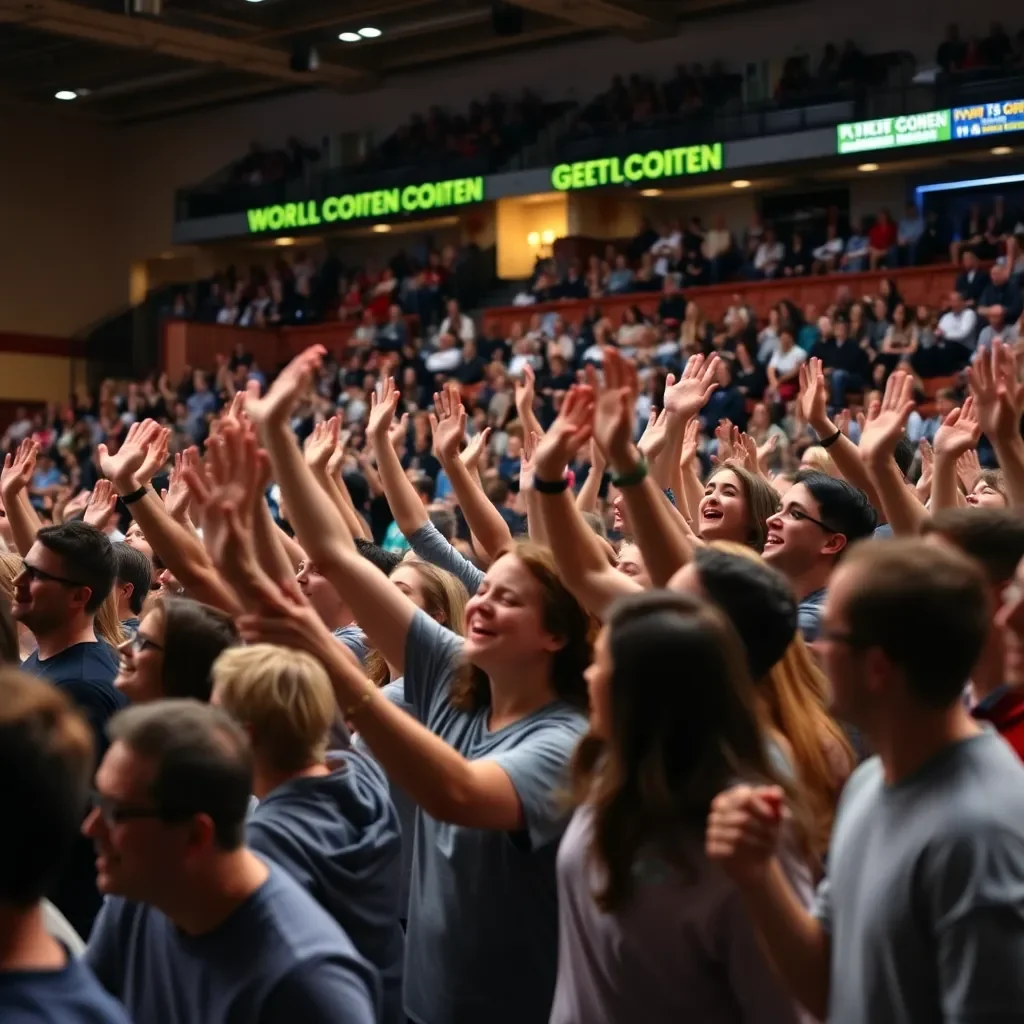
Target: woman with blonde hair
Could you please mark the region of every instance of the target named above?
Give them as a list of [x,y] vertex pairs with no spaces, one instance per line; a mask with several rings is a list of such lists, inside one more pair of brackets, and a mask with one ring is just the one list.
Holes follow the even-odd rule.
[[[15,581],[21,574],[23,569],[23,561],[20,555],[11,551],[2,551],[0,555],[0,598],[6,605],[9,610],[14,602],[16,588]],[[36,645],[34,637],[28,629],[19,622],[14,621],[11,615],[11,620],[16,628],[19,663],[31,654]]]
[[96,614],[95,621],[95,629],[97,637],[105,642],[116,651],[124,644],[128,637],[121,623],[118,611],[117,594],[113,589],[104,600]]
[[[810,834],[807,838],[816,871],[820,872],[827,849],[837,802],[843,785],[856,763],[855,755],[841,727],[829,714],[830,693],[827,678],[816,663],[801,635],[798,631],[783,655],[757,683],[757,692],[769,732],[802,788],[809,819]],[[712,546],[725,552],[763,563],[761,558],[748,546],[720,541]]]

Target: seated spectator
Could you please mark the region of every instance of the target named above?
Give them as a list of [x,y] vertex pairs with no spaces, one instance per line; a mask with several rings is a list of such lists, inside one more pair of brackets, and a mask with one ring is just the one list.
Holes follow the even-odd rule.
[[981,330],[978,336],[976,350],[972,359],[977,359],[986,353],[990,353],[994,343],[998,341],[1010,347],[1014,346],[1018,339],[1017,326],[1016,321],[1007,323],[1005,307],[997,304],[988,308],[987,317],[988,323]]
[[460,343],[469,340],[475,340],[476,330],[473,320],[461,312],[458,300],[450,299],[447,304],[447,315],[440,325],[440,333],[451,335]]
[[1022,313],[1021,283],[1010,275],[1006,261],[1001,259],[996,262],[991,269],[989,281],[977,302],[977,311],[980,317],[990,318],[998,306],[1002,312],[1002,322],[1006,324],[1016,323]]
[[581,275],[578,261],[574,260],[569,265],[566,276],[557,289],[559,298],[566,299],[585,299],[589,297],[589,293],[586,282]]
[[726,224],[725,218],[720,215],[715,218],[714,226],[705,233],[702,248],[703,255],[708,264],[711,283],[716,284],[724,280],[736,270],[739,262],[733,237]]
[[967,305],[972,308],[976,308],[980,299],[985,292],[989,284],[989,275],[980,265],[977,257],[972,250],[964,250],[960,261],[963,268],[957,277],[954,287],[956,291],[963,295]]
[[462,362],[462,352],[457,346],[457,338],[450,332],[442,332],[437,339],[435,350],[424,357],[424,365],[429,374],[449,374],[455,372]]
[[628,265],[626,256],[620,253],[615,256],[615,265],[608,275],[606,288],[608,294],[616,294],[627,293],[632,290],[634,281],[634,272]]
[[795,398],[799,389],[799,369],[808,357],[806,352],[797,346],[792,331],[788,328],[781,328],[778,337],[778,346],[767,363],[766,371],[768,384],[765,394],[771,401],[788,402]]
[[978,317],[975,311],[971,309],[962,293],[955,290],[950,294],[948,310],[940,317],[935,334],[940,347],[944,347],[948,352],[952,362],[950,372],[954,372],[966,364],[975,348],[978,330]]
[[677,225],[670,225],[666,223],[659,226],[659,237],[651,246],[649,251],[654,260],[653,270],[656,275],[663,278],[679,263],[682,255],[682,234]]
[[755,277],[767,279],[775,278],[782,272],[786,251],[784,244],[778,240],[773,229],[766,227],[762,241],[758,246],[754,256],[753,264]]
[[793,233],[790,248],[786,256],[783,268],[783,274],[788,277],[795,277],[806,276],[811,272],[812,256],[804,246],[803,237],[800,233]]
[[850,235],[846,241],[843,254],[839,262],[840,269],[846,272],[860,273],[867,269],[870,250],[870,240],[863,232],[861,218],[852,218],[851,223]]
[[388,352],[400,352],[409,341],[408,329],[400,305],[393,304],[389,307],[387,321],[376,330],[375,343],[378,349]]
[[813,268],[815,273],[826,273],[834,271],[840,266],[845,249],[845,243],[838,231],[838,227],[834,224],[830,224],[826,230],[826,240],[812,251],[814,261]]
[[868,234],[869,244],[869,257],[870,269],[875,270],[883,266],[894,266],[897,262],[895,249],[898,238],[897,228],[888,210],[883,208],[875,220]]
[[959,238],[950,244],[950,262],[959,263],[967,251],[976,252],[976,247],[982,242],[985,229],[985,220],[979,203],[974,202],[970,206],[961,224]]
[[863,390],[868,384],[870,365],[866,351],[849,337],[849,323],[844,317],[836,317],[832,322],[832,335],[823,339],[811,354],[820,359],[829,386],[829,405],[832,410],[837,411],[846,407],[848,393]]
[[657,313],[659,321],[666,327],[676,330],[684,319],[687,309],[687,304],[675,275],[668,275],[664,281],[663,294],[659,304]]
[[917,206],[913,203],[908,203],[903,217],[898,224],[896,236],[896,263],[900,266],[914,266],[918,264],[919,258],[918,248],[925,230],[925,223]]
[[966,46],[959,33],[959,27],[955,24],[950,24],[947,28],[945,38],[938,48],[936,55],[936,62],[941,70],[948,74],[959,69],[963,64],[966,53]]

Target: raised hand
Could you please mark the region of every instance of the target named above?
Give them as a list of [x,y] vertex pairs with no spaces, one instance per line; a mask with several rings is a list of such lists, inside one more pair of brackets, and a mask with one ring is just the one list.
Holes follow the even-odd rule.
[[696,418],[692,418],[686,425],[680,459],[680,465],[684,468],[689,467],[696,459],[699,448],[700,421]]
[[810,358],[803,363],[799,370],[799,388],[798,407],[803,419],[814,429],[828,420],[826,382],[821,360],[817,358]]
[[170,429],[160,427],[147,444],[145,456],[141,465],[135,474],[140,486],[148,485],[154,476],[161,471],[168,461]]
[[330,459],[334,451],[340,421],[338,417],[332,417],[331,420],[316,424],[313,431],[306,440],[304,447],[304,455],[306,463],[316,472],[326,473]]
[[371,395],[371,404],[366,433],[371,442],[375,446],[386,440],[390,440],[390,432],[400,396],[399,392],[395,386],[393,378],[385,377]]
[[993,441],[1013,441],[1019,437],[1021,416],[1024,409],[1024,385],[1018,381],[1018,371],[1016,355],[1012,348],[997,340],[993,343],[989,354],[982,352],[968,371],[970,390],[976,401],[976,410],[982,432]]
[[523,417],[523,411],[528,410],[532,412],[535,400],[535,373],[533,367],[526,362],[523,371],[522,379],[514,382],[515,405],[521,421]]
[[532,465],[534,476],[548,482],[554,482],[561,479],[569,462],[574,459],[582,447],[591,437],[593,430],[595,395],[592,386],[585,384],[572,386],[563,400],[557,418],[539,442],[533,454]]
[[863,428],[859,448],[862,458],[877,465],[884,463],[893,457],[897,445],[903,434],[907,420],[914,407],[913,387],[914,381],[911,375],[903,371],[894,371],[887,382],[883,399],[873,401]]
[[976,447],[981,433],[981,427],[975,411],[975,399],[969,395],[961,408],[955,409],[947,415],[936,434],[934,442],[934,451],[936,456],[944,456],[956,459]]
[[442,464],[458,456],[460,444],[465,434],[466,412],[457,386],[449,382],[441,392],[434,395],[434,405],[435,411],[430,417],[435,455]]
[[351,437],[351,431],[343,431],[339,429],[327,465],[327,475],[333,479],[339,479],[342,473],[348,447]]
[[524,437],[523,444],[523,452],[520,464],[519,487],[522,492],[533,490],[534,472],[534,460],[541,438],[536,432],[529,431]]
[[0,470],[0,490],[8,499],[26,488],[30,485],[35,470],[39,447],[38,443],[29,438],[25,438],[19,445],[15,455],[7,454],[4,459],[2,470]]
[[313,345],[297,356],[282,370],[264,397],[257,400],[249,399],[246,403],[246,412],[252,421],[262,426],[275,426],[285,423],[296,405],[311,386],[314,372],[318,370],[327,351],[322,345]]
[[660,411],[654,410],[650,413],[647,425],[637,444],[638,449],[649,463],[653,463],[664,449],[668,441],[669,414],[665,408]]
[[637,388],[637,376],[635,367],[626,360],[616,348],[605,347],[603,364],[604,379],[595,405],[593,435],[610,464],[628,457],[633,434],[634,405]]
[[161,496],[168,514],[179,522],[183,522],[188,518],[191,501],[191,494],[184,475],[186,469],[199,467],[199,456],[197,447],[193,446],[182,452],[176,453],[168,484],[168,488],[164,489]]
[[100,479],[97,483],[89,498],[84,515],[84,522],[95,527],[102,532],[106,532],[112,523],[116,513],[117,493],[111,481],[107,479]]
[[976,448],[971,448],[960,456],[957,461],[957,475],[966,492],[970,493],[977,483],[982,471]]
[[716,863],[739,884],[757,884],[764,879],[778,848],[784,812],[782,791],[777,787],[755,787],[740,785],[719,794],[712,802],[705,835],[705,847],[708,858]]
[[756,446],[756,458],[757,464],[762,475],[766,474],[768,466],[768,459],[776,450],[778,443],[778,434],[772,433],[761,446]]
[[716,353],[706,360],[704,356],[699,354],[690,357],[679,380],[675,381],[674,376],[670,374],[666,379],[666,383],[663,402],[664,408],[671,414],[685,420],[691,419],[704,407],[711,395],[718,387],[716,376],[720,360]]
[[[477,433],[470,441],[460,456],[463,463],[471,473],[479,472],[480,463],[482,458],[487,451],[487,447],[491,432],[491,428],[487,427]],[[524,437],[524,448],[526,441]]]
[[84,510],[87,506],[92,493],[89,489],[80,491],[66,502],[63,508],[63,521],[67,521],[78,512]]
[[729,419],[722,419],[715,428],[715,436],[718,442],[717,452],[712,458],[712,462],[719,465],[737,457],[736,444],[739,432]]
[[157,441],[163,430],[152,418],[139,422],[133,423],[115,456],[110,454],[105,444],[98,445],[97,452],[101,471],[114,485],[118,492],[123,494],[137,490],[143,481],[149,482],[140,474],[152,444]]

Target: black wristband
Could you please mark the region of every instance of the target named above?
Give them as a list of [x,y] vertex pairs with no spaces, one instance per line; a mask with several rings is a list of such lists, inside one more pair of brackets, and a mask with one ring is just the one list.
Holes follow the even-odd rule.
[[827,449],[836,443],[842,435],[842,429],[837,429],[833,435],[823,439],[819,439],[819,443],[820,447]]
[[634,468],[626,473],[620,474],[613,471],[610,475],[612,484],[620,489],[626,487],[639,485],[648,475],[648,465],[646,459],[641,455]]
[[559,481],[546,481],[534,476],[533,483],[533,489],[542,494],[547,494],[554,495],[563,493],[568,489],[569,483],[568,477],[564,475]]
[[126,505],[130,505],[137,502],[143,498],[147,492],[147,488],[144,486],[126,495],[120,496],[121,502]]

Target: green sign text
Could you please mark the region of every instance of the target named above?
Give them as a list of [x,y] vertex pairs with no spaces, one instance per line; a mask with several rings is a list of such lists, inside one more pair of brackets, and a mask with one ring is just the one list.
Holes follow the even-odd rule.
[[951,139],[951,125],[949,109],[917,114],[837,125],[837,152],[841,154],[856,153],[947,141]]
[[393,188],[331,196],[321,201],[313,200],[267,206],[247,210],[248,232],[254,233],[320,226],[359,219],[430,211],[442,208],[480,202],[484,197],[484,178],[471,177]]
[[562,191],[638,182],[718,171],[723,169],[723,149],[720,143],[671,148],[631,154],[623,158],[613,157],[557,165],[552,171],[551,180],[554,188]]

